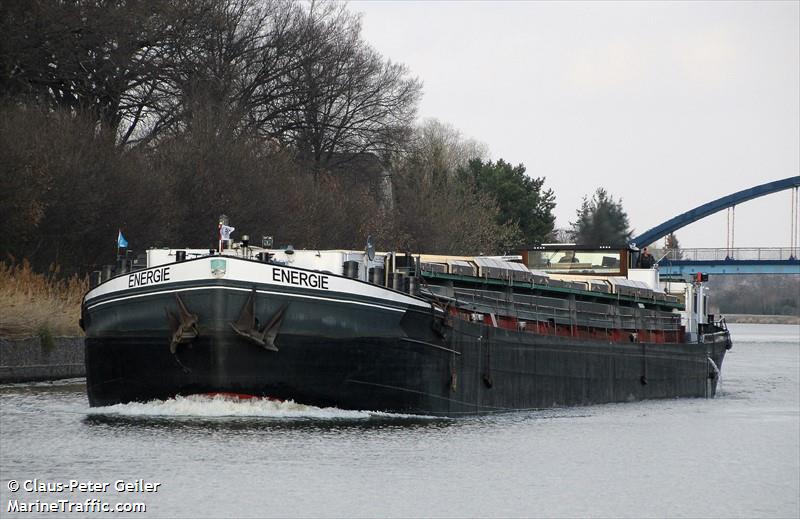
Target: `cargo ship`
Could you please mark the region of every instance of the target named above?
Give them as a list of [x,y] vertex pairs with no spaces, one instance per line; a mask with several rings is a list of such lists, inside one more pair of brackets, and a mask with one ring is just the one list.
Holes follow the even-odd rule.
[[116,271],[97,272],[82,304],[81,325],[85,331],[87,391],[91,407],[196,394],[220,394],[288,400],[315,406],[440,416],[455,416],[648,399],[714,396],[730,337],[724,322],[706,313],[708,290],[703,279],[660,280],[657,267],[635,268],[636,248],[587,247],[559,244],[531,247],[513,256],[450,256],[376,251],[370,242],[364,250],[295,250],[290,246],[273,248],[267,239],[258,247],[246,240],[222,240],[216,249],[149,249],[139,262],[120,262]]

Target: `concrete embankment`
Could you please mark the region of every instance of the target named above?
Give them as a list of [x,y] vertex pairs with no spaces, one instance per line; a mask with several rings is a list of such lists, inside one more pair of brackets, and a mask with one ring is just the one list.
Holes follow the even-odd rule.
[[85,376],[84,351],[84,337],[29,337],[20,339],[0,338],[0,383],[7,383],[52,380]]
[[785,324],[800,325],[800,316],[778,315],[739,314],[723,314],[728,323],[747,324]]

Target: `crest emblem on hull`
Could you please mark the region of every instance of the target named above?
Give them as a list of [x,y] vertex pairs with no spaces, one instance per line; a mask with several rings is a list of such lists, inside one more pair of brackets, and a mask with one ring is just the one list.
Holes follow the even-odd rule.
[[222,259],[212,259],[210,265],[212,277],[219,278],[224,277],[226,270],[226,260]]

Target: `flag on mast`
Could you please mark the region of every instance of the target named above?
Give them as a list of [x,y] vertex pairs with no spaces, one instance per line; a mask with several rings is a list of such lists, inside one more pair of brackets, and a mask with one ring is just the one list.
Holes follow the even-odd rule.
[[126,248],[128,247],[128,243],[126,239],[124,237],[120,229],[119,228],[118,233],[117,244],[118,248]]
[[236,228],[232,227],[222,224],[219,229],[220,231],[220,236],[222,240],[229,240],[231,234],[235,229]]

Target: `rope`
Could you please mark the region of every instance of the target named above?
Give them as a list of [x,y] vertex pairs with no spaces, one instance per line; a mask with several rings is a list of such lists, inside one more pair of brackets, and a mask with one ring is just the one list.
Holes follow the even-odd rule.
[[730,241],[730,206],[726,211],[726,256],[729,257],[731,253],[730,248],[731,248]]
[[795,256],[796,249],[800,246],[800,188],[795,187],[791,191],[791,211],[790,234],[790,255]]
[[796,187],[792,189],[792,205],[790,229],[791,236],[789,240],[789,256],[795,256],[796,248],[800,247],[800,190]]
[[735,246],[735,240],[734,242],[735,234],[735,204],[727,209],[727,247],[726,259],[733,259],[733,250]]

